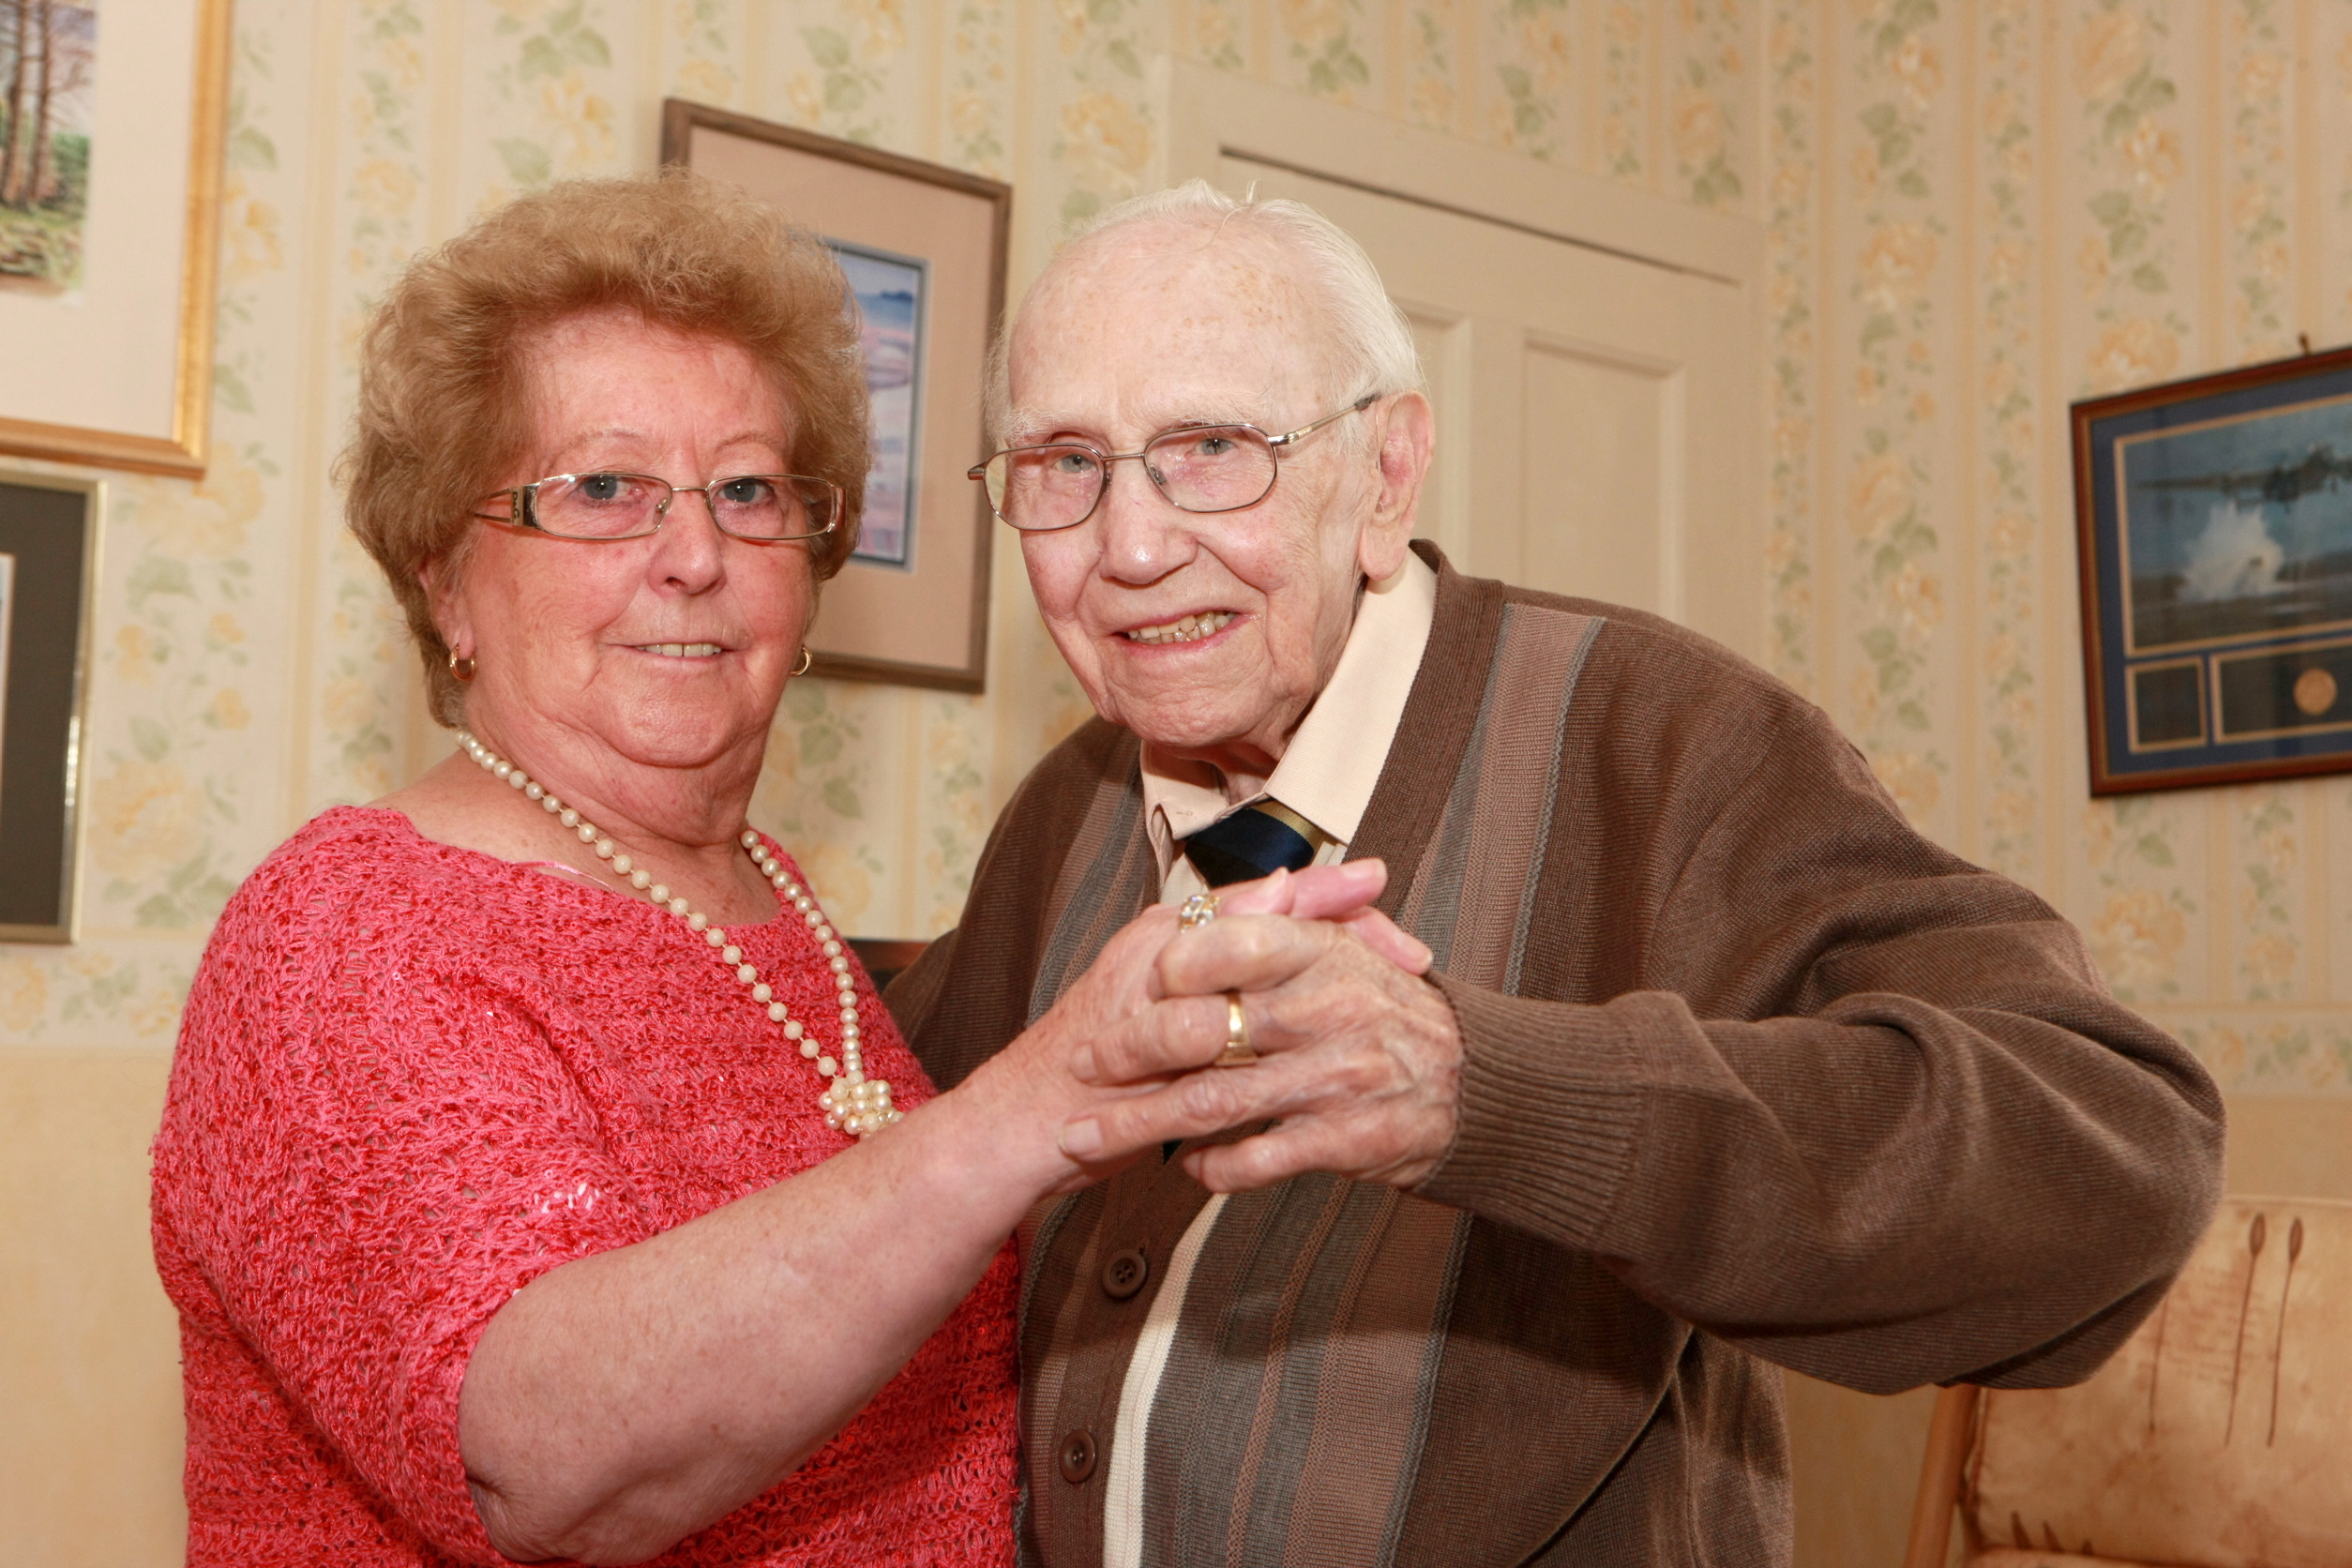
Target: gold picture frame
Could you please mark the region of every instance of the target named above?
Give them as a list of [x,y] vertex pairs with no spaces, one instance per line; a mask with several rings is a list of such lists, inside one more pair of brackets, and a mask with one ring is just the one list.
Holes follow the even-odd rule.
[[86,770],[83,754],[104,486],[100,481],[0,469],[0,942],[69,943],[77,937],[78,844]]
[[[877,468],[861,550],[826,586],[809,639],[812,673],[976,693],[984,689],[993,520],[980,488],[965,479],[966,469],[986,456],[981,398],[987,353],[1005,301],[1011,187],[953,169],[680,99],[664,102],[660,159],[742,187],[833,245],[858,292],[869,345],[869,384],[880,375],[899,400],[877,397]],[[866,307],[868,279],[895,303],[899,315],[887,322]],[[888,373],[870,351],[882,328],[888,327]],[[895,503],[899,509],[886,520],[876,503]]]
[[[85,219],[74,228],[85,263],[70,284],[41,278],[0,280],[0,453],[195,478],[205,471],[212,384],[219,210],[230,71],[233,0],[151,0],[136,11],[136,27],[107,27],[96,38],[85,166],[90,169]],[[156,244],[157,216],[179,214],[177,245]],[[110,21],[131,21],[131,14],[113,8]]]

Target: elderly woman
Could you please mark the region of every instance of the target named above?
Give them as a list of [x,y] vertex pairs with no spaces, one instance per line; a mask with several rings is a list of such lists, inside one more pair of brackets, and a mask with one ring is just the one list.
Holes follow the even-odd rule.
[[[791,856],[745,822],[772,718],[825,579],[850,551],[867,459],[863,376],[842,279],[824,248],[745,199],[679,177],[566,186],[517,202],[409,270],[367,336],[357,436],[346,460],[351,523],[400,597],[459,753],[391,797],[317,817],[254,872],[225,911],[189,998],[154,1168],[156,1252],[184,1326],[190,1562],[384,1564],[572,1558],[599,1562],[1007,1563],[1015,1479],[1012,1229],[1038,1198],[1090,1179],[1055,1147],[1059,1126],[1107,1093],[1079,1082],[1088,1041],[1223,998],[1154,1000],[1153,959],[1177,925],[1164,911],[1135,925],[1063,1003],[954,1093],[935,1096]],[[1259,890],[1260,907],[1344,915],[1378,891],[1377,871]]]

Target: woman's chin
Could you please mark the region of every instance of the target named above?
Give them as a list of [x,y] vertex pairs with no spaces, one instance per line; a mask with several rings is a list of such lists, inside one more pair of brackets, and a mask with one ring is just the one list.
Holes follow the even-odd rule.
[[665,704],[658,708],[640,709],[598,727],[597,732],[619,756],[639,766],[665,769],[698,769],[723,762],[755,735],[763,749],[766,729],[731,706],[727,711],[680,710],[680,705]]
[[781,690],[769,691],[739,654],[690,660],[632,654],[565,678],[546,671],[540,679],[479,691],[472,706],[475,731],[523,754],[549,748],[603,750],[610,760],[663,770],[698,769],[738,760],[745,748],[762,749]]
[[747,746],[764,750],[767,716],[754,715],[745,701],[686,701],[673,692],[630,694],[595,713],[567,716],[565,727],[621,762],[636,767],[667,771],[696,770],[724,764]]

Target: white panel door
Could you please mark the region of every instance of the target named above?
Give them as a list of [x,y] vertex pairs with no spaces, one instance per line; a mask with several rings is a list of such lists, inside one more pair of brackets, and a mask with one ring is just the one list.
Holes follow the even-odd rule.
[[1749,306],[1739,286],[1703,275],[1226,153],[1216,181],[1229,191],[1296,197],[1325,213],[1362,241],[1413,324],[1437,412],[1440,453],[1419,528],[1468,572],[1652,611],[1697,628],[1753,658],[1761,648],[1763,617],[1762,477],[1756,441],[1762,389]]

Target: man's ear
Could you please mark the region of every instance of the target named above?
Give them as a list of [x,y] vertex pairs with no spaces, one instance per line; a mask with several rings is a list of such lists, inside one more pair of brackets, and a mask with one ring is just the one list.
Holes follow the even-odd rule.
[[1413,390],[1386,399],[1366,413],[1374,422],[1381,489],[1376,505],[1359,539],[1358,565],[1367,580],[1380,582],[1402,566],[1417,517],[1418,499],[1433,455],[1434,419],[1429,402],[1422,393]]

